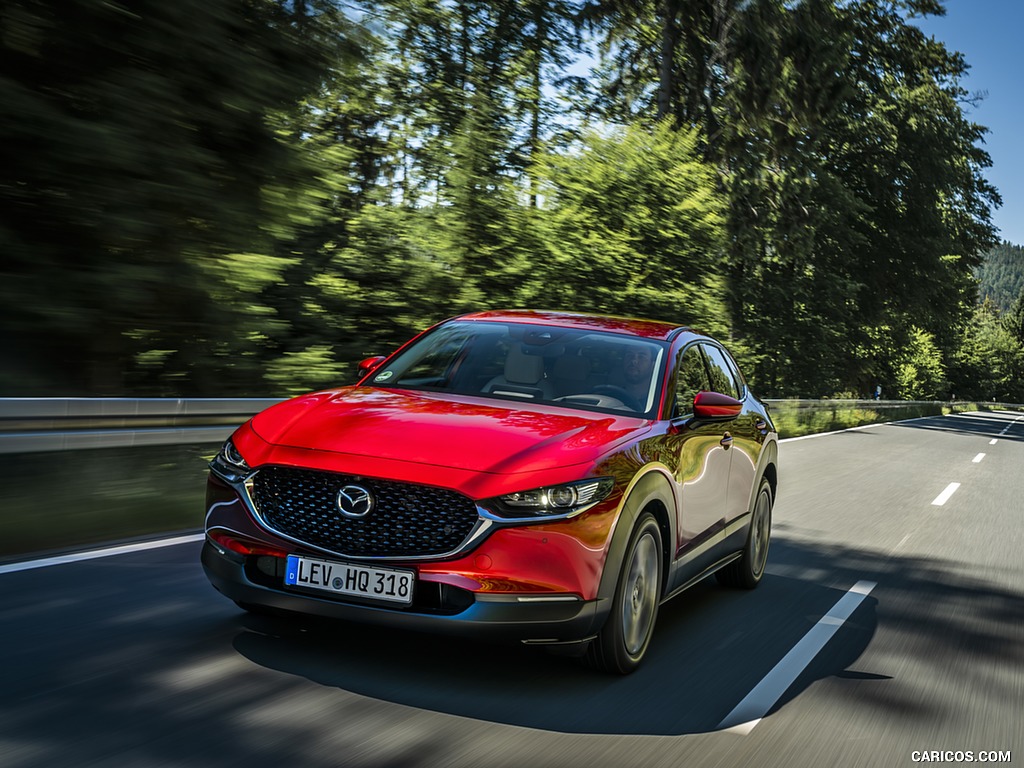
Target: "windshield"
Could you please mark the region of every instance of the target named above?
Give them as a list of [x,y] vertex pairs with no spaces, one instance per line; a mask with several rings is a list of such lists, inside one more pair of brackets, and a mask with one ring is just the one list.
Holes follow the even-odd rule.
[[375,373],[367,383],[372,386],[463,394],[506,400],[548,403],[565,407],[649,416],[657,405],[667,344],[618,334],[514,323],[455,321],[443,325],[421,339]]

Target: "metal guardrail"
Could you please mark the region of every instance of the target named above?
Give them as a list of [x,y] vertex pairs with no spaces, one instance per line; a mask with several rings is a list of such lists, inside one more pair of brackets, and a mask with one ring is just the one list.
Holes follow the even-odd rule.
[[278,402],[282,398],[198,398],[194,399],[154,398],[135,399],[121,398],[0,398],[0,454],[105,448],[221,442],[238,426],[254,414]]
[[[944,400],[922,401],[895,400],[853,399],[801,399],[790,398],[786,399],[762,399],[771,406],[782,406],[796,408],[860,408],[883,409],[902,408],[916,406],[945,406],[971,404],[976,401],[948,401]],[[1004,407],[1013,408],[1021,406],[1013,404],[992,402],[984,404],[993,407]]]
[[771,408],[794,410],[852,410],[856,409],[882,411],[917,408],[954,408],[972,407],[994,409],[1020,410],[1024,405],[1011,403],[961,400],[940,400],[924,401],[857,399],[763,399]]
[[[117,398],[0,398],[0,454],[143,446],[215,443],[226,439],[237,426],[256,413],[278,402],[283,398],[149,398],[139,399]],[[769,399],[767,403],[777,413],[811,414],[816,412],[860,409],[882,411],[917,407],[933,408],[941,414],[942,407],[952,405],[946,401],[829,400]],[[1022,408],[1019,404],[986,403],[988,407]]]

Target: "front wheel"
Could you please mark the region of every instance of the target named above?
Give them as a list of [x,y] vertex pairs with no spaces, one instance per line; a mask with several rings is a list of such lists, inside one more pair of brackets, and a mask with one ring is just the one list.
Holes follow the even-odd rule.
[[771,486],[767,479],[762,478],[752,515],[747,540],[741,557],[717,572],[716,576],[721,584],[732,587],[751,589],[757,586],[763,575],[766,563],[770,539],[773,500]]
[[660,529],[652,514],[644,513],[634,528],[616,587],[611,613],[600,633],[587,649],[587,662],[595,667],[611,673],[629,674],[639,666],[647,650],[656,620],[661,593],[662,553]]

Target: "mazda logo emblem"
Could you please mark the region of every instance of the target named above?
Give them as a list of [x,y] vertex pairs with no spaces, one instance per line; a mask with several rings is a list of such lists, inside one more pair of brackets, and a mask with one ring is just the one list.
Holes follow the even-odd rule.
[[363,518],[371,512],[374,506],[374,498],[370,491],[360,486],[354,485],[346,485],[337,494],[336,503],[341,513],[347,517],[354,518]]

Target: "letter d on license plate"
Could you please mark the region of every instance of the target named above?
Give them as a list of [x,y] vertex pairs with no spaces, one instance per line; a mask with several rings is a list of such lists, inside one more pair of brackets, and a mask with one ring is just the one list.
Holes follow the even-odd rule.
[[287,585],[316,590],[337,595],[355,596],[407,605],[411,604],[415,575],[413,571],[389,568],[371,567],[336,561],[328,561],[293,555],[288,555],[284,582]]

